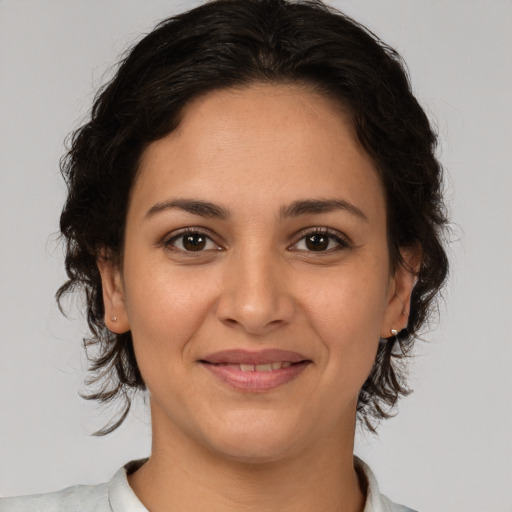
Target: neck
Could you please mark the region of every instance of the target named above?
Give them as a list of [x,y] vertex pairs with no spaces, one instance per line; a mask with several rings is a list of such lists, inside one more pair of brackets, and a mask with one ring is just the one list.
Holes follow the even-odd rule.
[[327,512],[343,510],[349,512],[362,512],[365,501],[353,462],[353,444],[354,428],[349,432],[334,431],[315,446],[278,460],[262,462],[241,461],[214,453],[187,437],[178,429],[170,436],[154,428],[152,455],[142,467],[128,478],[130,485],[144,505],[153,512],[161,512],[186,510],[233,511],[312,511]]

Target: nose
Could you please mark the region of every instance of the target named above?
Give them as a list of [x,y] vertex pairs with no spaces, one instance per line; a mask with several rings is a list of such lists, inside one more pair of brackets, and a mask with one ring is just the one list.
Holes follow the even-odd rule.
[[223,323],[231,327],[240,329],[249,334],[256,335],[265,334],[289,323],[295,313],[295,305],[281,265],[277,258],[267,254],[258,254],[248,255],[240,254],[231,258],[227,261],[221,295],[217,304],[217,318]]

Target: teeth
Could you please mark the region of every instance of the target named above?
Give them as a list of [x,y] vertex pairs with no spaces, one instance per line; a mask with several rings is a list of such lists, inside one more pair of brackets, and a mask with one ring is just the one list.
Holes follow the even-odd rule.
[[255,371],[264,372],[270,372],[274,370],[278,370],[282,368],[287,368],[293,364],[290,362],[283,362],[279,361],[270,363],[254,365],[248,364],[235,364],[231,363],[230,366],[237,368],[244,372],[251,372]]
[[268,372],[272,371],[272,364],[270,363],[266,364],[264,364],[256,365],[256,371],[264,372]]

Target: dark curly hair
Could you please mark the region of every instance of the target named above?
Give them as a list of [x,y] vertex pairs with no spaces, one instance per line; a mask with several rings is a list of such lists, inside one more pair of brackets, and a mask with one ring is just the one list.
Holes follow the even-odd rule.
[[124,399],[123,410],[99,434],[111,432],[123,422],[129,410],[133,393],[145,386],[134,355],[131,333],[114,334],[105,327],[101,279],[96,263],[101,251],[107,248],[112,258],[121,259],[128,201],[142,153],[149,144],[165,136],[179,125],[183,107],[192,100],[213,90],[246,85],[254,82],[307,84],[322,94],[336,98],[348,111],[360,142],[374,161],[385,190],[387,207],[389,252],[393,268],[403,264],[400,248],[421,248],[422,259],[412,296],[408,326],[397,335],[381,341],[373,368],[359,395],[358,416],[373,431],[376,421],[389,416],[399,397],[407,392],[403,363],[421,327],[429,318],[437,295],[447,276],[448,263],[442,240],[447,221],[442,195],[442,169],[435,155],[437,139],[423,110],[413,95],[401,57],[360,24],[318,1],[258,0],[215,0],[164,21],[135,45],[122,61],[113,79],[98,92],[89,121],[77,130],[70,139],[70,149],[61,161],[61,169],[68,186],[68,196],[60,220],[60,228],[66,243],[66,269],[69,279],[56,293],[60,305],[67,292],[78,290],[84,293],[91,336],[84,341],[91,363],[92,377],[86,382],[96,390],[84,397],[108,403],[119,397]]

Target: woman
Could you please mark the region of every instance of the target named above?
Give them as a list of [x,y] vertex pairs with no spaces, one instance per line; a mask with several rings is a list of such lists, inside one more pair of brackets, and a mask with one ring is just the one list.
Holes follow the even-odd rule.
[[356,417],[371,430],[407,391],[399,360],[408,353],[447,274],[447,261],[440,239],[446,221],[441,195],[441,169],[434,155],[436,140],[424,113],[413,96],[397,54],[352,20],[318,3],[292,3],[276,0],[219,0],[165,21],[135,46],[95,102],[90,121],[77,131],[63,169],[69,188],[60,226],[67,243],[66,266],[69,278],[57,296],[78,288],[86,293],[91,340],[100,349],[92,368],[97,389],[89,397],[103,401],[124,400],[125,411],[101,432],[114,431],[126,417],[134,391],[149,390],[154,444],[149,459],[128,464],[109,483],[93,487],[76,487],[52,494],[2,500],[0,510],[151,510],[323,510],[369,511],[407,510],[381,495],[370,469],[352,455]]

